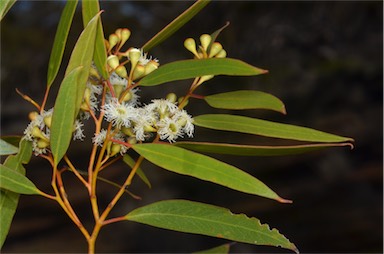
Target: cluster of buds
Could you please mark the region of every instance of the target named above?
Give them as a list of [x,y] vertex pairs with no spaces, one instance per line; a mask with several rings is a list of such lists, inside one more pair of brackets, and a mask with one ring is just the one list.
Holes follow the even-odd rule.
[[[137,80],[147,75],[158,68],[159,64],[157,59],[147,58],[147,53],[145,53],[141,50],[137,48],[132,47],[127,50],[121,53],[120,51],[122,47],[128,39],[131,33],[128,29],[124,28],[125,29],[117,29],[114,33],[109,36],[109,39],[106,43],[108,50],[109,55],[107,59],[107,63],[109,68],[109,72],[114,72],[118,75],[123,78],[133,80],[131,81]],[[128,73],[125,65],[130,61],[130,72]],[[125,56],[126,60],[123,59]]]
[[195,58],[199,59],[208,58],[225,58],[226,56],[226,52],[223,48],[221,44],[218,42],[213,41],[211,36],[207,34],[204,34],[200,36],[200,42],[201,44],[197,49],[195,40],[192,38],[188,38],[184,41],[184,45],[186,49],[194,54]]

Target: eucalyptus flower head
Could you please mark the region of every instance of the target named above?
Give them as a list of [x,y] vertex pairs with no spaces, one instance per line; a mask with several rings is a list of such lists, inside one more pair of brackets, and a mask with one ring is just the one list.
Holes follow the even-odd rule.
[[131,122],[135,120],[138,116],[137,109],[127,103],[124,102],[120,103],[116,98],[112,98],[110,102],[104,105],[102,109],[105,115],[105,120],[112,123],[115,127],[120,129],[123,125],[125,127],[129,127],[131,126]]

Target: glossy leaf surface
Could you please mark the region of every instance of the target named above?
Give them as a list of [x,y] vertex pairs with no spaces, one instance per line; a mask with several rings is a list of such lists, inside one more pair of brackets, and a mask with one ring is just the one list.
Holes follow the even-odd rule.
[[353,139],[323,132],[305,127],[273,122],[236,115],[218,114],[207,114],[194,117],[194,124],[198,126],[212,129],[247,133],[269,137],[312,142],[352,142]]
[[133,145],[133,149],[149,161],[156,165],[173,172],[180,174],[187,175],[203,180],[222,185],[235,190],[276,200],[280,202],[290,202],[287,200],[283,199],[263,183],[249,174],[235,167],[210,157],[170,145],[162,144],[139,144]]
[[52,120],[50,139],[51,144],[50,145],[56,166],[62,158],[66,152],[69,146],[72,137],[73,129],[75,118],[75,109],[76,97],[73,95],[79,85],[79,78],[82,73],[83,69],[82,67],[78,67],[68,74],[64,79],[60,87],[56,100],[53,113]]
[[233,155],[248,156],[279,156],[299,154],[318,150],[331,147],[345,146],[349,146],[353,148],[352,144],[348,143],[327,143],[315,144],[301,145],[279,146],[267,146],[247,145],[237,144],[221,143],[199,142],[175,142],[174,145],[198,152],[208,153],[223,154]]
[[63,54],[65,49],[68,36],[73,18],[78,2],[78,0],[68,1],[67,2],[61,16],[56,33],[52,49],[48,66],[47,79],[47,86],[50,87],[58,73],[62,60]]
[[147,52],[152,48],[156,46],[168,38],[178,30],[186,23],[191,19],[205,7],[210,1],[206,0],[200,0],[198,1],[197,1],[189,8],[181,14],[146,43],[142,48],[144,52]]
[[250,65],[237,59],[225,58],[210,58],[208,59],[197,59],[177,61],[160,66],[159,68],[146,76],[140,81],[140,86],[150,86],[159,85],[168,82],[198,77],[206,75],[222,75],[245,76],[251,76],[266,73],[267,71]]
[[89,70],[91,66],[92,61],[94,52],[96,35],[96,30],[100,14],[97,14],[94,18],[90,20],[88,24],[80,35],[72,52],[65,74],[65,76],[69,75],[73,70],[81,66],[83,67],[82,73],[79,77],[78,84],[75,90],[72,91],[72,96],[76,96],[75,105],[75,114],[76,116],[80,108],[89,74]]
[[39,194],[39,191],[33,183],[26,177],[22,174],[16,171],[5,166],[0,164],[0,188],[12,191],[13,192],[23,194]]
[[161,228],[188,233],[200,234],[214,237],[227,239],[239,242],[260,245],[267,245],[285,248],[297,252],[297,247],[275,229],[270,229],[268,225],[259,223],[261,222],[255,218],[250,218],[243,214],[233,214],[227,209],[211,205],[195,202],[183,200],[168,200],[154,203],[134,210],[125,216],[127,220],[142,223]]
[[18,152],[18,147],[16,147],[11,144],[10,144],[2,139],[0,139],[0,155],[7,155],[14,154]]
[[211,107],[225,109],[243,110],[244,109],[265,109],[277,111],[284,114],[286,113],[284,104],[281,100],[274,96],[270,94],[259,91],[247,90],[238,90],[240,91],[229,92],[205,96],[204,99]]
[[[100,18],[99,18],[97,26],[95,46],[94,57],[94,62],[98,70],[103,77],[107,79],[109,74],[106,69],[106,61],[107,57],[104,39],[104,35],[102,23]],[[100,12],[99,0],[88,0],[86,1],[82,1],[82,7],[83,23],[85,28],[88,23],[94,16]]]

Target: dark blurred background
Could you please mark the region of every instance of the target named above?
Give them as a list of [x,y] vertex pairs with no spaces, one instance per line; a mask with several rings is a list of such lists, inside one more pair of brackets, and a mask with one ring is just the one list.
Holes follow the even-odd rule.
[[[236,213],[247,213],[276,228],[296,245],[302,253],[382,253],[383,249],[383,67],[383,1],[287,2],[218,1],[211,3],[171,38],[150,52],[162,64],[175,60],[190,58],[191,54],[183,48],[184,38],[191,37],[197,39],[202,33],[211,33],[230,21],[230,26],[224,30],[218,39],[231,57],[241,59],[253,65],[270,70],[269,74],[255,77],[216,77],[198,90],[201,95],[240,89],[253,89],[271,93],[280,98],[286,104],[287,116],[265,111],[232,112],[254,117],[311,127],[355,139],[355,148],[333,148],[302,155],[278,157],[245,157],[215,156],[250,173],[264,182],[284,198],[292,199],[294,204],[282,204],[259,197],[241,193],[185,176],[180,176],[145,163],[143,167],[152,183],[151,191],[136,178],[131,190],[143,200],[132,200],[128,195],[122,199],[113,215],[122,215],[135,208],[158,200],[180,198],[209,203],[225,207]],[[21,1],[16,3],[1,23],[1,135],[21,134],[29,122],[27,115],[34,108],[16,94],[15,87],[41,103],[45,87],[47,66],[55,32],[65,2],[57,1]],[[86,244],[81,234],[55,203],[39,197],[22,196],[3,252],[86,252]],[[100,252],[190,252],[213,247],[228,241],[208,237],[168,231],[125,221],[102,228],[96,248]],[[139,47],[193,3],[185,1],[136,1],[102,1],[104,31],[107,36],[119,27],[128,27],[133,33],[126,45]],[[67,173],[65,179],[70,199],[87,227],[92,225],[92,218],[84,189]],[[197,128],[195,134],[197,140],[209,140],[278,145],[283,141],[244,135],[230,135],[224,132],[215,132]],[[49,180],[51,173],[48,163],[34,157],[27,169],[27,175],[40,188],[50,192]],[[190,80],[141,90],[142,101],[163,97],[174,89],[180,97],[187,90]],[[71,155],[79,168],[85,167],[90,152],[87,146],[92,133],[87,133],[88,141],[75,143],[71,147]],[[232,252],[287,253],[287,250],[238,243],[232,246]],[[81,11],[77,10],[64,58],[65,63],[82,28]],[[102,175],[117,182],[122,182],[128,172],[123,164],[119,163]],[[216,112],[230,112],[211,109],[202,101],[191,101],[187,109],[193,115]],[[100,206],[106,206],[117,190],[101,183]],[[66,67],[62,67],[48,103],[50,107]]]

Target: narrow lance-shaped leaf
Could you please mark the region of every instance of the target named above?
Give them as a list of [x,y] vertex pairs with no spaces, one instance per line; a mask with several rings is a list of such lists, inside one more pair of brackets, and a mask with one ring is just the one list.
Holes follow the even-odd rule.
[[207,114],[194,117],[194,124],[198,126],[212,129],[247,133],[269,137],[312,142],[326,142],[330,143],[335,142],[352,142],[353,139],[323,132],[305,127],[273,122],[241,116],[236,115],[218,114]]
[[276,200],[280,202],[291,202],[280,197],[273,191],[263,183],[249,174],[235,167],[210,157],[181,148],[164,144],[138,144],[133,145],[133,149],[149,161],[163,168],[176,173],[190,176],[207,181],[222,185],[235,190]]
[[[136,171],[136,173],[143,182],[150,188],[151,188],[151,184],[149,180],[142,169],[139,167]],[[136,162],[136,161],[131,158],[128,154],[125,154],[123,157],[123,161],[131,168],[133,168]]]
[[69,146],[72,136],[75,117],[75,109],[76,97],[73,95],[79,85],[79,78],[83,72],[83,68],[80,66],[75,69],[67,75],[64,79],[60,87],[56,100],[53,113],[50,137],[50,145],[56,166],[62,158],[66,152]]
[[72,92],[72,96],[76,96],[75,105],[75,115],[77,115],[79,111],[81,103],[83,99],[85,89],[89,74],[89,70],[92,62],[95,45],[96,34],[96,30],[100,14],[100,12],[91,19],[79,37],[73,50],[65,74],[66,76],[79,66],[83,66],[83,70],[78,80],[78,84],[76,88]]
[[18,152],[18,148],[8,143],[2,139],[0,139],[0,155],[7,155],[14,154]]
[[164,41],[178,30],[186,23],[191,19],[205,7],[209,2],[208,0],[198,0],[189,8],[180,15],[164,28],[145,44],[142,48],[144,52],[147,52],[152,48]]
[[24,194],[39,194],[40,192],[36,187],[28,178],[14,170],[0,164],[0,188],[12,191],[17,193]]
[[204,99],[211,107],[225,109],[243,110],[244,109],[265,109],[272,110],[286,114],[285,107],[282,101],[276,97],[270,94],[259,91],[245,90],[236,91],[223,93],[206,96],[205,95]]
[[227,209],[211,205],[195,202],[183,200],[168,200],[154,203],[134,210],[125,216],[126,220],[142,223],[161,228],[188,233],[198,234],[227,239],[240,242],[258,245],[266,245],[279,247],[298,252],[296,246],[287,239],[284,235],[280,234],[278,230],[269,228],[267,224],[261,224],[259,220],[255,218],[250,218],[243,214],[236,215],[232,213]]
[[277,146],[263,146],[251,145],[235,144],[221,143],[199,142],[175,142],[174,145],[198,152],[208,153],[223,154],[235,155],[248,156],[279,156],[299,154],[310,152],[331,147],[350,146],[352,149],[353,147],[351,143],[329,143],[311,144],[299,145]]
[[[7,235],[14,215],[17,207],[19,198],[19,194],[5,189],[0,189],[0,223],[1,227],[0,234],[0,249],[3,245]],[[28,163],[32,154],[32,143],[26,140],[21,140],[19,144],[19,151],[17,155],[8,156],[3,165],[23,175],[25,175],[25,170],[22,164]]]
[[67,38],[69,33],[74,14],[77,6],[78,0],[68,1],[67,2],[61,16],[56,33],[52,49],[48,66],[47,79],[47,86],[50,87],[56,77],[59,70],[61,64],[64,51],[66,47]]
[[0,3],[0,21],[4,18],[7,12],[9,11],[16,1],[17,0],[1,0]]
[[[101,18],[99,18],[97,28],[95,46],[94,57],[94,61],[96,66],[98,70],[105,79],[107,79],[109,74],[106,69],[106,60],[107,58],[105,45],[104,38],[103,26],[102,25]],[[85,28],[88,23],[96,14],[100,12],[99,0],[88,0],[86,1],[82,1],[82,7],[83,23]]]
[[244,76],[252,76],[267,73],[267,71],[253,66],[237,59],[225,58],[210,58],[206,59],[196,59],[177,61],[163,65],[143,78],[140,82],[140,86],[153,86],[162,84],[167,82],[192,78],[208,75],[221,75]]

